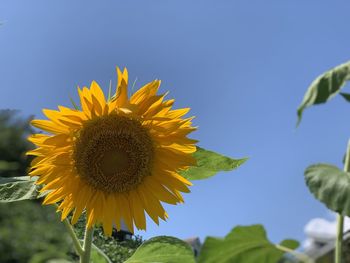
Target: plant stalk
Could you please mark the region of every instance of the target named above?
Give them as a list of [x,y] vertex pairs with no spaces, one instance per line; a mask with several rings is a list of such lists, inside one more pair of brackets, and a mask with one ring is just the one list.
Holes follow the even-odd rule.
[[280,249],[280,250],[290,254],[295,257],[298,261],[305,263],[314,263],[314,262],[310,257],[305,254],[297,252],[294,250],[278,244],[275,244],[276,248]]
[[90,263],[91,250],[93,237],[94,228],[93,227],[89,228],[86,226],[84,239],[83,250],[84,250],[83,254],[80,258],[80,263]]
[[[342,244],[343,240],[344,222],[344,216],[340,214],[338,214],[337,217],[337,234],[335,248],[335,263],[341,263],[342,261]],[[345,160],[344,169],[345,172],[350,172],[350,141],[349,139],[348,143]]]
[[337,235],[336,239],[335,256],[335,263],[341,263],[342,261],[342,248],[343,234],[344,216],[343,216],[340,214],[338,214],[337,217]]
[[82,256],[84,252],[80,242],[74,230],[72,225],[70,223],[68,219],[66,218],[63,222],[66,227],[67,230],[72,239],[74,247],[76,251],[79,256]]

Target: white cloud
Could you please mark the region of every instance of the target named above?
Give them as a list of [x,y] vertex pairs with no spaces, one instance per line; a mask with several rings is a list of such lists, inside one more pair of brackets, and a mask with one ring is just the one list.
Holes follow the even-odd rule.
[[[333,212],[332,216],[332,220],[328,220],[323,218],[316,218],[312,219],[305,225],[304,229],[307,239],[303,241],[303,246],[305,250],[309,250],[314,249],[317,243],[326,243],[332,241],[336,238],[336,233],[337,223],[336,216]],[[350,230],[350,218],[345,217],[344,222],[344,232]]]

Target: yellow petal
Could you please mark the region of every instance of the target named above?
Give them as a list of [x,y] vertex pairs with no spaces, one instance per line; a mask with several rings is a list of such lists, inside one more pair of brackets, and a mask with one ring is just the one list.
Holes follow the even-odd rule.
[[41,129],[54,134],[64,133],[68,133],[68,131],[69,131],[67,127],[59,125],[51,121],[47,120],[32,120],[31,123],[34,127]]
[[150,176],[144,178],[143,182],[148,191],[150,192],[160,200],[166,202],[170,204],[177,204],[179,201],[174,195],[167,190],[160,184]]
[[94,80],[91,84],[90,89],[92,96],[96,98],[99,103],[100,106],[103,110],[106,104],[106,100],[103,92],[99,85]]
[[106,199],[104,208],[103,209],[103,226],[104,232],[107,236],[111,236],[113,227],[112,224],[114,217],[113,219],[113,214],[116,209],[115,205],[114,198],[113,194],[109,194]]
[[145,85],[137,91],[131,96],[130,101],[133,104],[140,104],[144,101],[150,97],[155,95],[157,92],[161,82],[159,80],[155,80]]
[[133,224],[131,213],[131,207],[129,203],[129,201],[126,195],[122,193],[119,193],[117,196],[119,203],[120,201],[120,205],[121,215],[123,220],[126,225],[131,233],[134,233]]
[[116,93],[116,102],[117,106],[122,107],[128,104],[128,92],[127,88],[128,82],[128,73],[126,68],[125,67],[123,74],[120,70],[118,66],[117,69],[118,79],[118,83]]
[[139,196],[137,191],[133,190],[134,191],[129,192],[129,197],[130,205],[132,209],[133,216],[135,223],[136,227],[139,229],[145,230],[146,228],[146,221],[144,213],[144,209],[142,205],[142,202]]

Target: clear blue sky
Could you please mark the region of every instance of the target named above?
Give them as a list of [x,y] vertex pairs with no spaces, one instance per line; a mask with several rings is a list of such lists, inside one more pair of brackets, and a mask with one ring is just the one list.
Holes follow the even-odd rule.
[[139,233],[146,238],[158,235],[173,235],[181,238],[210,235],[223,236],[234,226],[260,223],[265,226],[271,239],[276,242],[287,237],[304,240],[303,227],[313,217],[328,217],[327,209],[312,197],[304,183],[303,171],[310,163],[327,162],[340,166],[350,132],[350,105],[337,97],[327,105],[313,108],[306,111],[300,127],[295,129],[297,108],[309,83],[322,72],[349,59],[350,44],[349,1],[292,0],[240,1],[229,0],[193,1],[184,0],[76,1],[30,1],[1,0],[0,5],[0,65],[0,108],[19,108],[25,116],[32,114],[42,118],[41,108],[55,108],[58,104],[70,106],[69,97],[77,98],[76,85],[88,85],[94,79],[107,88],[110,79],[115,83],[115,65],[128,67],[132,81],[137,77],[137,87],[156,78],[162,79],[162,91],[170,91],[170,97],[176,98],[176,107],[190,106],[200,129],[192,136],[200,140],[200,146],[234,157],[250,157],[249,161],[237,171],[219,174],[209,180],[196,181],[183,206],[168,206],[170,220],[158,226],[148,223],[148,231]]

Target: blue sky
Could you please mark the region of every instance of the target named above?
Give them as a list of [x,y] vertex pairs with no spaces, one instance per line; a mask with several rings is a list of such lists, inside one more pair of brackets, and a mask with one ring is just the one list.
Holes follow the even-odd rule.
[[296,129],[296,110],[310,82],[322,72],[349,59],[350,43],[348,12],[350,3],[344,0],[322,1],[318,0],[302,1],[235,1],[231,0],[193,1],[180,0],[80,1],[26,1],[2,0],[0,4],[0,80],[0,108],[19,108],[25,116],[32,114],[42,118],[41,108],[54,108],[58,105],[70,105],[69,96],[77,100],[76,86],[88,85],[94,79],[107,89],[110,80],[116,81],[115,66],[128,66],[131,81],[137,78],[136,87],[157,78],[162,80],[162,91],[170,91],[169,98],[176,98],[176,107],[190,106],[199,130],[191,136],[200,140],[200,146],[237,158],[248,156],[250,161],[236,171],[223,173],[204,181],[196,181],[190,194],[185,195],[186,204],[178,206],[167,206],[171,218],[157,226],[150,222],[147,232],[139,232],[145,238],[158,235],[171,235],[183,238],[194,236],[204,237],[208,235],[223,236],[236,225],[263,224],[266,228],[270,239],[277,242],[285,238],[304,239],[303,227],[313,217],[329,217],[329,211],[311,196],[304,182],[303,171],[310,163],[327,162],[340,166],[350,132],[350,105],[340,98],[336,98],[326,105],[312,108],[306,111],[300,127]]

